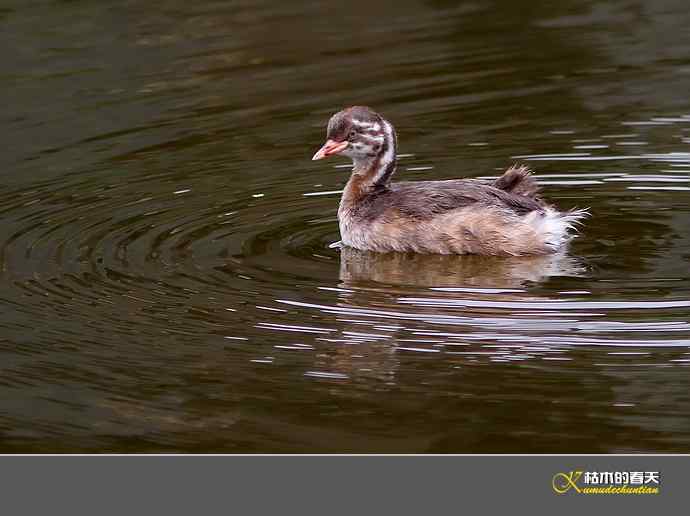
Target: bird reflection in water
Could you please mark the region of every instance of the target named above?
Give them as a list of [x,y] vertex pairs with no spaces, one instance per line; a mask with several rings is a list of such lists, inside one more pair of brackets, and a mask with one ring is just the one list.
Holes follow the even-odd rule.
[[352,285],[361,282],[373,282],[390,285],[399,285],[432,287],[459,287],[468,286],[482,288],[498,288],[519,287],[528,282],[540,282],[554,276],[582,276],[586,269],[581,260],[564,252],[546,255],[515,257],[490,257],[467,255],[431,255],[408,253],[380,253],[361,251],[348,247],[341,247],[340,278],[345,285]]
[[[510,338],[511,346],[531,341],[525,329],[534,323],[533,317],[542,317],[527,312],[520,315],[504,312],[495,302],[511,302],[544,301],[542,295],[526,292],[526,285],[545,281],[551,277],[582,276],[587,269],[581,260],[564,252],[550,255],[506,258],[465,255],[434,255],[366,252],[343,246],[340,250],[340,288],[337,301],[329,311],[334,314],[339,327],[339,332],[318,338],[322,350],[314,364],[315,369],[339,374],[350,379],[375,379],[395,384],[402,353],[415,360],[442,352],[453,364],[462,365],[466,360],[475,361],[473,351],[485,360],[498,359],[509,360],[513,353],[524,354],[519,348],[501,348],[499,334]],[[401,299],[419,296],[440,301],[444,299],[455,301],[460,297],[473,303],[473,307],[459,307],[455,309],[426,303],[418,304],[400,303]]]

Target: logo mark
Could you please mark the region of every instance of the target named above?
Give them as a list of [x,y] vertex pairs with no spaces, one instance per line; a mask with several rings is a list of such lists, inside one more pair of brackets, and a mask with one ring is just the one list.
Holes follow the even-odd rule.
[[560,494],[564,494],[573,488],[576,492],[581,493],[581,489],[578,487],[577,483],[583,472],[581,471],[571,471],[568,473],[561,472],[554,475],[552,479],[552,486],[555,491]]
[[571,491],[585,495],[612,494],[623,495],[658,494],[660,490],[661,476],[659,471],[590,471],[573,470],[566,472],[558,472],[552,476],[552,489],[559,494],[564,494]]

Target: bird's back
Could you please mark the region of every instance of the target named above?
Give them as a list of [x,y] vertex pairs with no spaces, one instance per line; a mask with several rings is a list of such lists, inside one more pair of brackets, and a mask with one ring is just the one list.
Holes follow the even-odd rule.
[[485,209],[504,209],[519,215],[525,215],[534,211],[543,211],[545,205],[538,195],[538,186],[526,167],[512,167],[493,183],[472,179],[433,181],[397,182],[378,189],[374,189],[359,199],[353,214],[361,220],[370,222],[393,210],[398,214],[416,220],[427,220],[453,210],[470,207],[480,210]]

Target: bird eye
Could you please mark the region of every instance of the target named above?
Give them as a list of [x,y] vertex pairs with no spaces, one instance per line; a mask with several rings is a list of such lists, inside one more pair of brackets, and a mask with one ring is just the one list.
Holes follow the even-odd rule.
[[356,133],[353,129],[349,134],[349,138],[354,138],[356,134]]

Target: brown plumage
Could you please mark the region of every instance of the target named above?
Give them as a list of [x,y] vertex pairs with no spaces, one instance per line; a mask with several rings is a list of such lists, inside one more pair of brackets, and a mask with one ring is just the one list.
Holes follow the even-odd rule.
[[351,157],[354,165],[350,179],[343,193],[338,213],[343,244],[362,250],[452,254],[512,255],[548,254],[564,246],[572,236],[570,230],[586,214],[582,209],[561,214],[538,197],[539,188],[527,167],[514,165],[492,183],[475,180],[426,181],[390,183],[396,164],[396,134],[390,123],[368,108],[357,105],[335,114],[328,123],[327,141],[312,159],[320,159],[336,154]]
[[493,182],[493,186],[512,194],[538,199],[539,186],[531,174],[529,168],[523,165],[513,165],[501,176]]

